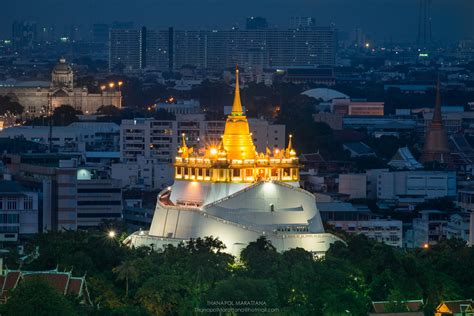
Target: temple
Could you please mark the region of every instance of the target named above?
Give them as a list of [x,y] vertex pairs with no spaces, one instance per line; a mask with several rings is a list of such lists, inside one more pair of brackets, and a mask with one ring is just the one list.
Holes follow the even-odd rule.
[[256,152],[246,116],[243,112],[240,97],[237,68],[235,95],[231,113],[227,118],[224,132],[220,144],[209,144],[202,152],[198,152],[186,145],[185,135],[182,135],[182,142],[175,160],[175,180],[190,180],[204,182],[247,183],[263,180],[276,180],[286,182],[299,182],[298,159],[292,145],[292,138],[290,134],[287,148],[281,150],[277,148],[272,150],[267,148],[265,153]]
[[441,107],[440,85],[439,78],[437,82],[436,101],[432,121],[426,133],[425,143],[420,161],[423,163],[428,163],[437,162],[448,165],[451,165],[452,161],[449,147],[447,134],[443,124],[442,118]]
[[299,187],[299,160],[293,147],[291,134],[286,149],[267,148],[265,153],[256,152],[248,122],[241,103],[239,85],[238,69],[236,69],[235,94],[231,113],[227,118],[224,132],[219,143],[211,143],[200,149],[188,147],[186,141],[186,135],[181,135],[182,139],[174,165],[175,182],[172,186],[160,192],[150,230],[137,232],[129,236],[124,242],[132,246],[151,245],[158,248],[168,244],[175,244],[194,238],[209,236],[218,237],[226,246],[229,253],[238,256],[242,248],[262,235],[266,236],[278,250],[283,251],[292,248],[300,247],[312,252],[316,255],[323,255],[332,243],[339,239],[333,235],[325,233],[314,196]]

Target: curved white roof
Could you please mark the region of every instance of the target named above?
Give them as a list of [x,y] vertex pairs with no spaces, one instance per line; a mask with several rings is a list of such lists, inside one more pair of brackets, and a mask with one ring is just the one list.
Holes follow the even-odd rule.
[[311,89],[303,92],[300,94],[317,99],[321,99],[325,102],[329,101],[333,99],[338,99],[342,98],[345,99],[349,99],[349,96],[346,95],[338,91],[332,89],[324,88],[314,88],[316,89]]
[[[160,248],[167,244],[174,244],[194,238],[209,236],[218,237],[227,247],[225,251],[237,256],[248,243],[255,240],[260,236],[265,235],[280,252],[296,247],[300,247],[319,255],[323,255],[332,243],[339,240],[336,236],[325,233],[319,212],[317,208],[314,195],[291,184],[274,181],[253,183],[232,194],[228,194],[238,188],[227,186],[219,186],[218,191],[231,190],[224,196],[218,200],[200,207],[190,207],[164,204],[159,200],[156,207],[151,226],[148,232],[139,232],[132,235],[126,241],[137,247],[143,245],[151,246]],[[193,198],[184,183],[190,181],[176,181],[171,188],[171,199],[176,188],[186,198]],[[196,195],[202,198],[212,196],[211,190],[215,189],[206,185],[202,186],[196,185],[206,183],[195,182],[195,187],[191,190],[202,192]],[[201,195],[209,191],[207,196]]]

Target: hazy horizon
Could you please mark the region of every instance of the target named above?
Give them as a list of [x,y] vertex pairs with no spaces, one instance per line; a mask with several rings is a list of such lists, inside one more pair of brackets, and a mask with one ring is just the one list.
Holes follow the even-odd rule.
[[[4,3],[0,19],[0,36],[6,38],[11,35],[11,23],[16,20],[34,20],[41,25],[54,26],[59,32],[71,25],[82,26],[85,32],[92,23],[110,23],[114,21],[133,21],[137,27],[144,25],[151,28],[164,28],[170,26],[189,29],[227,28],[237,24],[244,28],[246,16],[262,16],[267,18],[270,26],[287,28],[289,16],[313,16],[318,26],[334,25],[342,32],[350,33],[355,27],[361,27],[367,35],[376,40],[412,41],[417,37],[419,1],[413,0],[292,0],[289,7],[287,0],[262,0],[256,1],[244,0],[233,2],[221,0],[137,0],[133,2],[121,0],[102,0],[98,2],[91,0],[85,0],[81,2],[68,2],[60,0],[19,0],[15,2]],[[433,0],[431,11],[433,40],[456,40],[474,36],[474,0]]]

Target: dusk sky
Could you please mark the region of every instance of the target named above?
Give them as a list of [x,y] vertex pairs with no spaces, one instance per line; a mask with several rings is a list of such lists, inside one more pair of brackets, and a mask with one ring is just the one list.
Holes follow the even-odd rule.
[[[124,21],[134,21],[136,26],[143,25],[154,28],[173,26],[177,28],[220,28],[229,27],[237,23],[244,27],[245,16],[263,16],[267,18],[270,25],[285,28],[288,24],[288,17],[293,15],[314,16],[318,25],[327,25],[333,22],[342,32],[349,32],[359,25],[372,37],[379,40],[393,38],[393,40],[412,40],[416,38],[418,11],[418,0],[244,0],[237,1],[221,0],[95,0],[68,1],[60,0],[25,0],[7,1],[3,0],[0,16],[0,35],[7,38],[11,32],[11,23],[15,20],[35,20],[41,24],[54,25],[60,30],[64,29],[64,25],[71,24],[86,26],[99,22]],[[461,38],[474,36],[474,0],[433,0],[432,8],[433,26],[433,39],[454,40]]]

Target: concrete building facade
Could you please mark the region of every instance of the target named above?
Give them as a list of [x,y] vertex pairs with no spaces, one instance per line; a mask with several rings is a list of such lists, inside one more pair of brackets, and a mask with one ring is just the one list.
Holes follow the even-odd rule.
[[334,226],[335,229],[344,231],[351,234],[362,234],[368,237],[392,246],[398,247],[402,247],[403,243],[403,232],[402,221],[390,219],[378,218],[374,216],[367,210],[355,208],[351,203],[333,202],[318,202],[317,205],[321,214],[322,220]]
[[39,217],[38,200],[38,193],[32,191],[20,185],[16,182],[9,180],[0,180],[0,244],[4,242],[16,242],[21,237],[38,233],[38,221]]
[[427,171],[398,171],[396,172],[383,172],[378,175],[377,194],[377,198],[381,200],[389,200],[418,199],[422,201],[426,199],[444,197],[456,197],[456,176],[455,172]]
[[6,166],[8,171],[22,186],[39,193],[38,203],[39,215],[39,231],[58,230],[75,230],[79,228],[85,228],[99,224],[102,219],[120,218],[122,209],[121,198],[121,182],[103,176],[101,172],[94,169],[80,166],[80,155],[70,154],[24,154],[20,155],[7,155],[6,160]]
[[364,199],[367,198],[367,176],[364,172],[360,174],[339,174],[339,193],[348,194],[350,199],[355,199],[360,198]]

